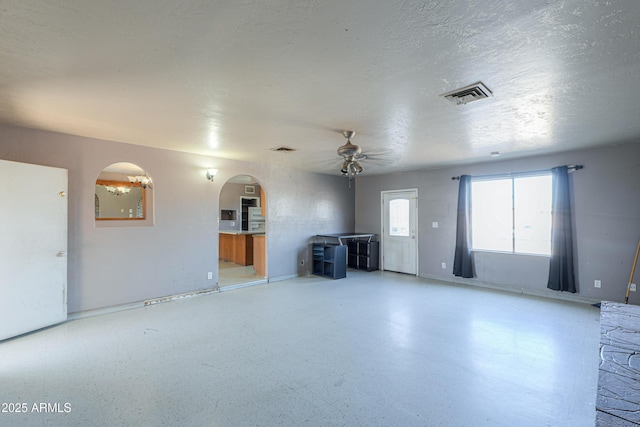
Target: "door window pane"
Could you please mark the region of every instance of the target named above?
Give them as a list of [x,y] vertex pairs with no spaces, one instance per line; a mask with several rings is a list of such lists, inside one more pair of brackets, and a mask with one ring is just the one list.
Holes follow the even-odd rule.
[[389,236],[396,236],[407,237],[410,235],[409,212],[410,201],[407,199],[394,199],[389,202]]

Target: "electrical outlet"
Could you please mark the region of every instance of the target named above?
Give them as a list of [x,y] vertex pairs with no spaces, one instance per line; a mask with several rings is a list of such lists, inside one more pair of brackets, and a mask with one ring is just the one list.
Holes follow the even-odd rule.
[[207,275],[208,280],[212,280],[213,278],[213,274],[212,272],[208,272]]
[[594,287],[597,288],[601,288],[601,280],[594,280]]
[[442,269],[446,269],[447,267],[445,262],[442,262],[441,267],[442,265]]
[[636,290],[636,285],[635,283],[631,283],[630,287],[630,291],[631,291],[635,292]]

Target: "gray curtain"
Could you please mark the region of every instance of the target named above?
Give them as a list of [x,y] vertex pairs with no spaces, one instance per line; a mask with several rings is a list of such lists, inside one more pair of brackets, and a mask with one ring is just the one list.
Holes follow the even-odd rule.
[[570,200],[570,190],[567,166],[561,166],[552,169],[552,221],[550,266],[548,283],[547,288],[558,291],[576,292],[574,273],[572,237],[572,224]]
[[453,275],[465,278],[470,278],[474,277],[471,249],[471,176],[467,175],[460,176],[458,200],[457,217],[456,243],[453,270]]

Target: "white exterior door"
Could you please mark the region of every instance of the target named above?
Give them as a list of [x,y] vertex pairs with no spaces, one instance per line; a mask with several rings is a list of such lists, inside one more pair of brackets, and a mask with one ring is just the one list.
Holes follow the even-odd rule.
[[417,189],[389,191],[382,191],[382,244],[383,248],[382,269],[416,275],[418,274],[417,261],[417,236],[418,232],[417,223]]
[[67,317],[66,287],[67,283],[67,170],[55,168],[0,160],[0,210],[0,340],[64,321]]

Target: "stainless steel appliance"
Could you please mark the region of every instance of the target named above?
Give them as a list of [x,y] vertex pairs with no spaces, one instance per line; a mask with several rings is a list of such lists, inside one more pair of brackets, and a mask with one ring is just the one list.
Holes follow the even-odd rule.
[[253,232],[265,232],[265,217],[262,215],[260,207],[248,207],[248,231]]

